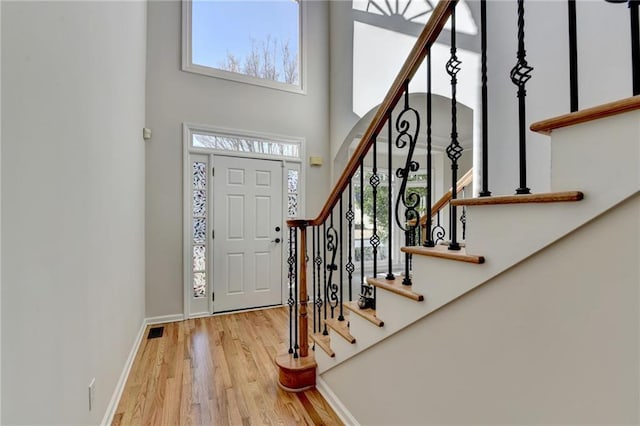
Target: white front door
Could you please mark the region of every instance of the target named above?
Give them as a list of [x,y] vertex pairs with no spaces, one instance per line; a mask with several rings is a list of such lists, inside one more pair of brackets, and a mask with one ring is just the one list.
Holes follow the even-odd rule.
[[214,293],[213,312],[219,312],[281,304],[282,272],[282,235],[283,217],[282,212],[283,198],[282,163],[278,161],[215,155],[213,162],[214,171],[213,203],[213,287]]

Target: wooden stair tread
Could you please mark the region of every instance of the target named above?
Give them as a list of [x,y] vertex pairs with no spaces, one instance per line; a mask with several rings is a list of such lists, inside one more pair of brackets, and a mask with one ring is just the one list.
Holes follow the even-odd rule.
[[640,95],[628,98],[619,100],[605,104],[562,115],[549,119],[533,123],[530,127],[531,131],[549,135],[553,130],[598,119],[607,117],[631,111],[640,109]]
[[380,327],[384,326],[384,322],[376,316],[376,311],[370,308],[362,309],[358,306],[358,301],[352,301],[350,302],[345,302],[344,305],[346,308],[377,326]]
[[327,326],[331,328],[335,331],[346,340],[350,343],[355,343],[356,341],[355,337],[352,336],[349,331],[349,325],[348,316],[346,316],[342,322],[336,318],[325,319],[324,321]]
[[584,194],[579,191],[567,191],[563,192],[532,194],[512,195],[487,197],[469,198],[452,200],[450,204],[457,206],[493,205],[504,204],[531,203],[569,202],[574,201],[579,201],[584,198]]
[[424,256],[429,256],[453,260],[479,264],[486,262],[484,256],[467,254],[465,248],[461,248],[460,250],[449,250],[447,246],[437,245],[434,247],[410,246],[401,248],[401,251],[407,253]]
[[374,286],[381,288],[416,301],[423,301],[424,297],[422,294],[416,293],[412,291],[412,286],[402,285],[402,277],[398,276],[395,280],[389,280],[377,278],[367,278],[367,283]]
[[311,338],[315,343],[318,346],[330,357],[335,357],[335,352],[331,349],[330,342],[330,335],[324,335],[320,332],[316,333],[310,335]]

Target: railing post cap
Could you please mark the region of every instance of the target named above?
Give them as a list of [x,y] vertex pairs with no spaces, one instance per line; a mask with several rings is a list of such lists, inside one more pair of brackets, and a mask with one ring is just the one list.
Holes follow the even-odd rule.
[[302,228],[306,228],[308,225],[309,221],[306,219],[290,219],[288,220],[287,221],[287,226],[289,227]]

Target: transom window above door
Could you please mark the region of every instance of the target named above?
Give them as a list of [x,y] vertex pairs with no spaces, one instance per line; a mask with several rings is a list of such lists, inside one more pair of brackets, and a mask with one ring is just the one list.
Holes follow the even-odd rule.
[[247,83],[302,93],[301,40],[301,27],[302,5],[300,0],[183,0],[183,39],[182,70]]

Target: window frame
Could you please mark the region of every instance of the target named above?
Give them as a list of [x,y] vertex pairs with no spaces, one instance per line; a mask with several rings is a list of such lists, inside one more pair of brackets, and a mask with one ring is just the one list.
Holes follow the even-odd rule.
[[304,0],[298,0],[299,8],[299,43],[298,62],[299,84],[297,85],[277,81],[258,78],[244,74],[232,72],[193,63],[192,56],[192,0],[182,0],[182,23],[181,28],[182,36],[181,59],[181,69],[182,71],[251,85],[300,94],[306,95],[306,70],[307,72],[306,59],[307,43],[304,35],[306,26],[306,8]]

